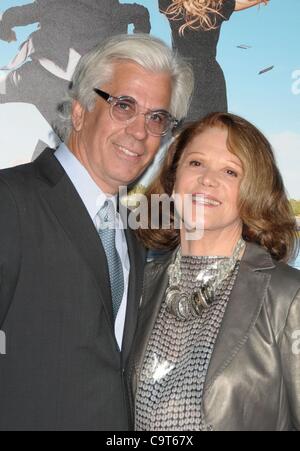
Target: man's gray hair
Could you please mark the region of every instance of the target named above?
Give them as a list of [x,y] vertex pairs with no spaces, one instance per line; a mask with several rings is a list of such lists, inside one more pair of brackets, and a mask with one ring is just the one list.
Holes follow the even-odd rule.
[[181,120],[187,115],[194,86],[194,78],[192,68],[182,57],[171,50],[168,46],[158,39],[146,34],[136,34],[132,35],[117,35],[97,46],[81,58],[76,68],[66,97],[59,107],[59,121],[55,127],[58,134],[64,142],[68,139],[72,130],[72,104],[74,100],[79,101],[82,106],[89,111],[93,110],[97,97],[92,88],[99,88],[112,79],[114,63],[124,60],[135,62],[148,71],[158,73],[162,72],[169,73],[172,81],[172,94],[170,112],[176,119]]

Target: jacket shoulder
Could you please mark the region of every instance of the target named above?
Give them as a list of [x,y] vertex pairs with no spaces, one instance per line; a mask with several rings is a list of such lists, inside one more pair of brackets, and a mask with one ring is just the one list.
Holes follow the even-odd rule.
[[281,262],[274,262],[275,267],[271,277],[271,285],[278,290],[279,294],[282,290],[285,291],[288,287],[294,291],[300,291],[300,271],[293,267],[288,264]]
[[33,164],[29,162],[29,164],[19,166],[7,169],[0,170],[0,192],[1,198],[8,196],[14,198],[17,203],[17,199],[24,199],[28,190],[29,185],[32,184],[32,181],[35,177],[35,172]]
[[299,312],[300,310],[300,271],[284,263],[276,262],[275,267],[271,272],[271,277],[266,300],[266,308],[274,330],[277,336],[283,331],[291,310],[292,305],[295,303],[299,304]]
[[250,270],[249,275],[254,271],[254,274],[258,272],[269,276],[269,285],[273,292],[273,294],[278,293],[278,295],[284,294],[288,297],[294,296],[300,288],[300,271],[285,263],[275,260],[265,248],[253,243],[248,243],[247,246],[245,255],[243,259],[248,271]]
[[5,186],[11,190],[11,192],[22,197],[29,191],[35,192],[37,183],[41,182],[49,184],[54,183],[60,179],[64,173],[64,171],[60,164],[54,155],[55,150],[51,149],[45,149],[45,151],[33,162],[6,169],[0,170],[0,181],[2,186],[7,185]]
[[25,180],[27,176],[33,175],[35,171],[33,163],[28,163],[26,164],[21,165],[14,167],[0,170],[0,178],[2,182],[12,186],[21,182]]

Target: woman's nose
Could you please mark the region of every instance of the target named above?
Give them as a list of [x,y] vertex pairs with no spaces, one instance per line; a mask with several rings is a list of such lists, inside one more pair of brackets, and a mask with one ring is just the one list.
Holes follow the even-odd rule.
[[216,173],[216,172],[210,169],[205,169],[205,171],[200,175],[198,180],[200,184],[204,185],[205,186],[209,186],[214,187],[218,185],[218,177]]

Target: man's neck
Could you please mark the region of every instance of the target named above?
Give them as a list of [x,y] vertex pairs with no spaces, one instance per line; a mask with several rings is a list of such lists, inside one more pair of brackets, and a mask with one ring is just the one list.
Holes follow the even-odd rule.
[[88,172],[90,176],[103,193],[104,193],[108,196],[115,196],[118,194],[119,188],[117,185],[113,186],[107,183],[102,179],[97,176],[92,170],[86,157],[86,152],[82,152],[80,149],[80,146],[76,145],[76,140],[72,134],[70,139],[66,145],[70,151],[80,163]]

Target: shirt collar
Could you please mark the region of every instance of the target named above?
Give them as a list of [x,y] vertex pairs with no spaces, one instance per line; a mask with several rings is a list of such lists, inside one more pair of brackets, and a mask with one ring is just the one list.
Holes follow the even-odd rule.
[[62,143],[55,152],[55,156],[62,166],[67,174],[82,200],[93,222],[99,211],[102,207],[107,199],[113,200],[115,210],[117,205],[117,196],[111,196],[103,192],[94,181],[86,169],[64,143]]

